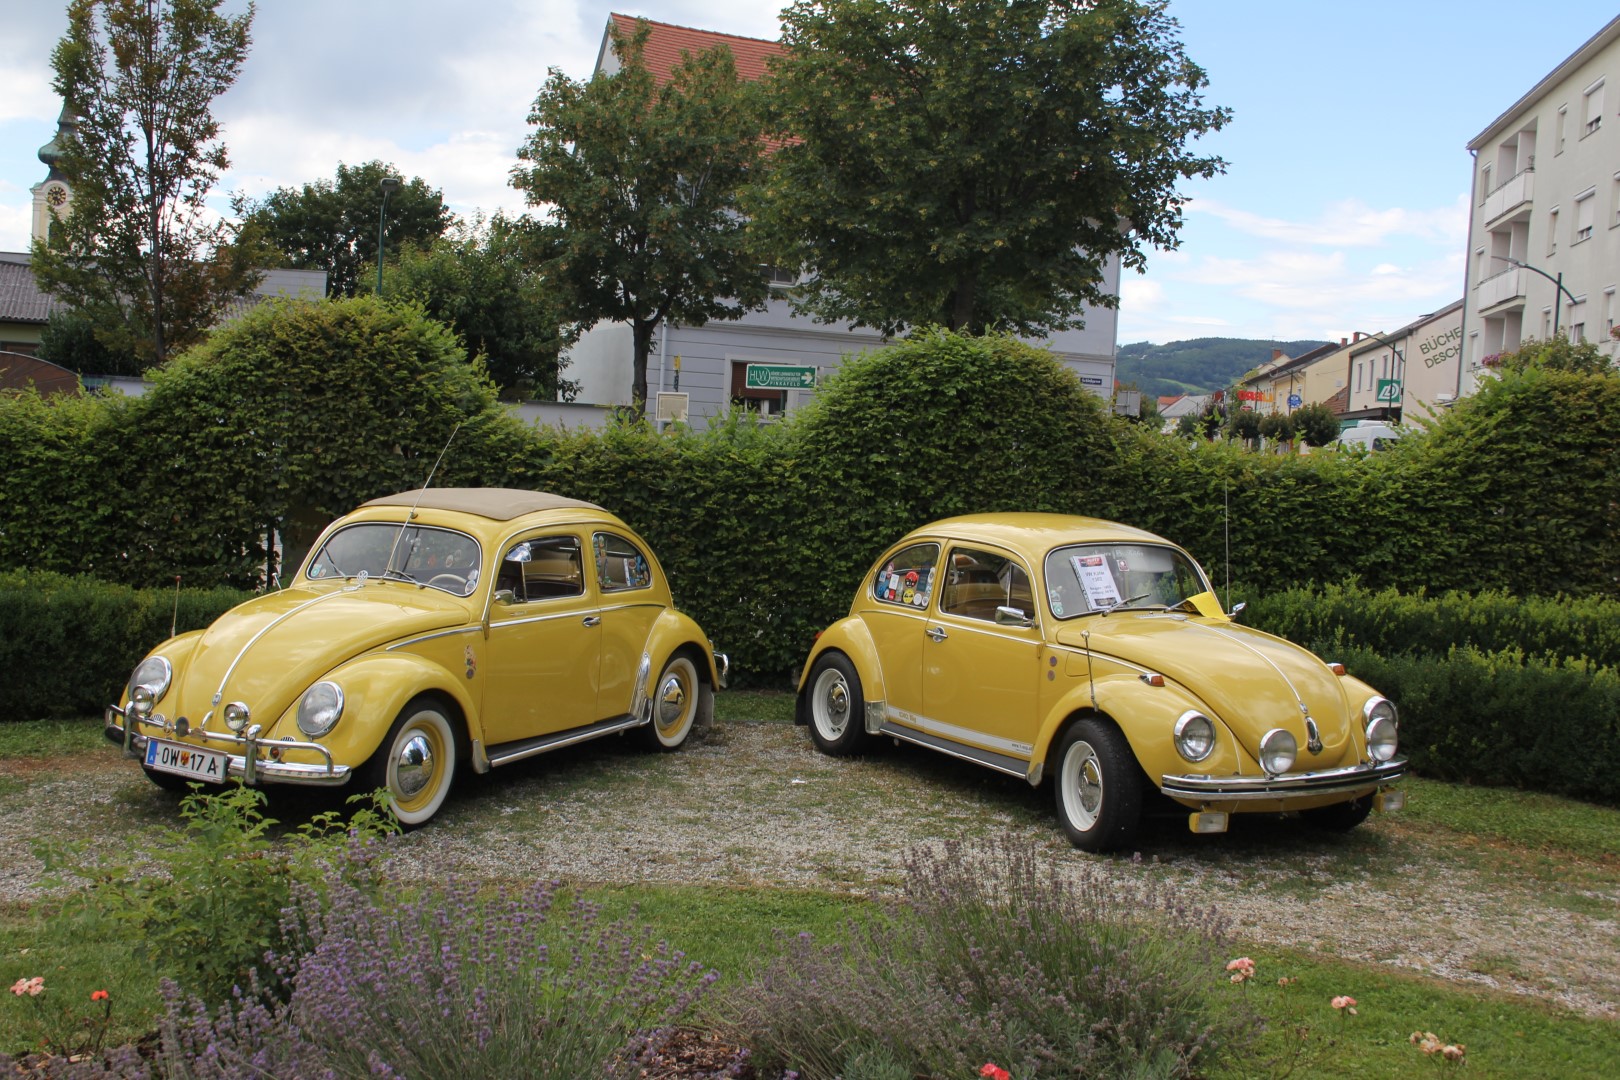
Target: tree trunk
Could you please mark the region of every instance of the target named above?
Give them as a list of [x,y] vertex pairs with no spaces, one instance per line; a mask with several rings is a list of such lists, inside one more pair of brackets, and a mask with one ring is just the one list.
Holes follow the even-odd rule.
[[648,392],[647,379],[647,365],[653,333],[659,321],[655,320],[633,320],[633,362],[632,407],[638,417],[645,418]]

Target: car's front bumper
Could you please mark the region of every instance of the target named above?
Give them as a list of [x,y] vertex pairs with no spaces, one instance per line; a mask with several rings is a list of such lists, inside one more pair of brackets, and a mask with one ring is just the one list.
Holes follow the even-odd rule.
[[1365,764],[1313,772],[1276,775],[1166,775],[1161,778],[1160,791],[1171,798],[1209,804],[1266,800],[1287,803],[1292,801],[1319,800],[1321,796],[1378,788],[1396,781],[1405,775],[1408,765],[1407,758],[1397,757],[1389,762]]
[[[326,748],[317,743],[279,740],[259,740],[251,734],[242,735],[190,729],[184,737],[235,746],[240,752],[229,753],[229,775],[241,778],[246,784],[277,783],[310,786],[338,786],[349,782],[351,770],[349,766],[336,764]],[[181,739],[173,724],[158,715],[129,723],[123,708],[115,705],[106,709],[104,733],[108,739],[123,746],[128,756],[144,759],[149,736],[134,729],[138,726],[150,727],[168,738]],[[280,755],[292,750],[311,751],[323,757],[324,764],[297,763],[279,760]]]

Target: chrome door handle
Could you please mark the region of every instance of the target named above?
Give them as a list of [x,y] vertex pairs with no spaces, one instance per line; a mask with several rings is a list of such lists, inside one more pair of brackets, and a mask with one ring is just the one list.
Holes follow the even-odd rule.
[[937,642],[945,640],[948,636],[944,629],[939,627],[931,627],[924,632],[934,641]]
[[591,615],[583,618],[583,625],[588,628],[593,628],[599,625],[601,621],[600,616]]

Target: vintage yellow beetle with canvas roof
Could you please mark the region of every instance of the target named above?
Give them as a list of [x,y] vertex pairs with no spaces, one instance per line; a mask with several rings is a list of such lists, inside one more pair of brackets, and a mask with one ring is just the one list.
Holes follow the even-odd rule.
[[1010,512],[946,519],[915,530],[884,551],[861,582],[848,615],[820,634],[800,676],[797,718],[829,755],[854,755],[876,737],[920,745],[1038,784],[1049,778],[1060,822],[1075,845],[1098,852],[1130,846],[1150,799],[1187,808],[1194,832],[1225,832],[1231,814],[1293,812],[1327,829],[1353,829],[1375,808],[1397,809],[1404,794],[1388,786],[1404,775],[1395,705],[1343,669],[1284,639],[1241,625],[1222,610],[1203,571],[1186,552],[1153,533],[1094,518]]
[[249,599],[202,630],[179,635],[155,648],[134,670],[120,702],[107,710],[106,729],[160,786],[177,787],[193,781],[386,789],[395,818],[410,827],[437,813],[462,766],[478,772],[586,740],[636,730],[652,748],[674,749],[712,715],[714,689],[724,685],[728,665],[692,619],[676,610],[663,572],[649,546],[616,516],[593,504],[540,492],[491,488],[413,490],[367,502],[325,529],[287,589]]

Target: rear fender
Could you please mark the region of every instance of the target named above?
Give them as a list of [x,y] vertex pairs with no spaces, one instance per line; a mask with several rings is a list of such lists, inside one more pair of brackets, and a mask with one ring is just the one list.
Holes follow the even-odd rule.
[[[795,715],[795,724],[807,724],[809,720],[806,692],[811,672],[819,659],[829,651],[843,653],[853,666],[860,680],[863,698],[868,705],[886,700],[885,686],[876,648],[864,621],[851,615],[835,623],[819,635],[806,661],[797,684],[798,700]],[[873,725],[868,718],[862,718],[867,731],[873,731]]]

